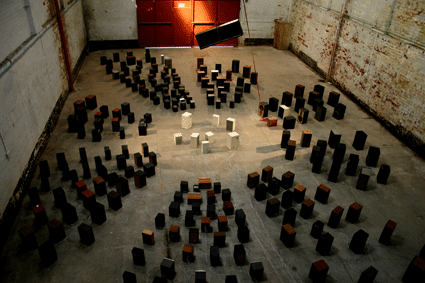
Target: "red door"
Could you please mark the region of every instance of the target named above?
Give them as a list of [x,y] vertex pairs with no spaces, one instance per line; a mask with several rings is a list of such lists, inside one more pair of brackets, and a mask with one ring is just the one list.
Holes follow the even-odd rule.
[[155,24],[156,20],[155,13],[155,0],[137,0],[137,12],[138,34],[139,47],[147,47],[156,46],[156,41]]
[[218,20],[217,13],[217,0],[194,0],[194,24],[193,22],[194,27],[193,38],[194,46],[199,46],[195,36],[198,33],[215,27]]
[[[239,19],[240,7],[239,0],[221,0],[219,1],[218,10],[218,21],[219,25],[237,19]],[[238,44],[238,40],[236,37],[235,39],[229,40],[219,44],[219,45],[232,46],[237,46]]]
[[192,23],[193,11],[192,6],[190,0],[174,0],[174,23],[173,21],[174,29],[174,46],[192,46]]
[[[240,0],[137,0],[137,4],[138,10],[137,14],[138,28],[138,38],[140,47],[157,47],[162,46],[166,47],[177,46],[198,46],[195,36],[197,33],[214,27],[220,24],[239,18]],[[237,46],[237,38],[220,44],[223,45]]]
[[173,29],[174,31],[173,23],[174,19],[173,14],[173,2],[168,0],[155,0],[156,14],[156,34],[157,46],[173,46],[174,42],[174,34]]
[[173,46],[173,5],[172,1],[166,0],[138,0],[137,3],[138,11],[137,15],[138,27],[138,34],[139,46],[144,47]]

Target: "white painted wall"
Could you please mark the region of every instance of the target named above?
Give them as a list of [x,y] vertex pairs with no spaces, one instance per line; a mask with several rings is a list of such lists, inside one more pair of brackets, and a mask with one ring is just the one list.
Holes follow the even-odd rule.
[[49,21],[53,19],[53,14],[54,16],[55,12],[53,13],[54,7],[54,3],[51,1],[49,1],[29,0],[29,2],[31,9],[32,14],[36,33],[38,34],[44,29],[43,25],[44,27]]
[[30,37],[31,33],[29,25],[27,20],[26,13],[23,0],[4,0],[0,2],[0,36],[1,40],[0,57],[0,62],[2,61],[11,53],[17,48],[26,40]]
[[81,55],[82,49],[86,46],[87,38],[85,26],[83,12],[83,8],[82,1],[78,1],[81,3],[74,4],[76,5],[70,9],[63,15],[64,27],[66,35],[70,57],[71,65],[73,69]]
[[138,40],[137,23],[137,13],[135,1],[129,0],[122,1],[112,0],[84,0],[84,10],[89,37],[89,41],[118,40]]
[[[0,190],[0,214],[4,211],[13,193],[45,126],[60,95],[67,91],[68,85],[63,53],[61,49],[60,36],[57,21],[52,21],[53,17],[49,1],[31,1],[30,5],[35,27],[37,32],[34,38],[22,47],[15,56],[11,57],[11,61],[3,62],[0,72],[0,130],[10,157],[6,159],[6,153],[2,145],[0,145],[0,179],[2,183]],[[86,44],[86,40],[81,0],[76,0],[68,3],[62,14],[65,22],[65,26],[72,67],[74,67]],[[11,30],[18,26],[23,26],[27,20],[26,16],[19,18],[13,18],[8,21],[2,20],[2,30]],[[11,45],[3,40],[0,47],[0,54],[10,53]],[[17,1],[0,1],[5,8],[12,9],[6,5],[14,6]],[[26,38],[19,35],[21,42],[15,45],[21,45]]]
[[238,39],[239,45],[243,45],[245,38],[248,38],[248,30],[246,20],[244,5],[245,4],[251,38],[274,38],[274,33],[275,19],[281,19],[289,22],[290,18],[291,5],[293,0],[264,0],[260,1],[256,0],[248,0],[248,2],[243,2],[247,0],[241,0],[240,20],[244,33],[244,35]]

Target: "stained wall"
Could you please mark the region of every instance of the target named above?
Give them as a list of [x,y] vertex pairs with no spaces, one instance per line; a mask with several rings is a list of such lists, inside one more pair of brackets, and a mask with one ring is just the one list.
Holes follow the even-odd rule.
[[[0,8],[0,30],[2,41],[0,48],[0,132],[3,142],[0,146],[0,179],[2,183],[0,190],[0,218],[2,220],[8,203],[11,212],[18,204],[26,182],[30,179],[39,154],[48,140],[49,132],[54,126],[54,122],[69,91],[69,81],[59,29],[54,0],[37,1],[32,0],[1,1]],[[81,0],[59,1],[64,24],[65,37],[68,47],[70,57],[71,69],[75,69],[87,43],[82,2]],[[51,170],[55,168],[56,164],[50,164]]]
[[[425,2],[405,0],[380,0],[376,1],[360,0],[347,0],[345,8],[340,14],[345,1],[318,1],[294,0],[290,20],[292,24],[291,47],[293,51],[325,77],[329,76],[332,81],[390,129],[401,137],[409,144],[422,153],[425,139],[425,125],[422,121],[425,117],[425,37]],[[336,43],[335,57],[330,70],[332,52]],[[339,38],[337,34],[339,20],[342,14]]]

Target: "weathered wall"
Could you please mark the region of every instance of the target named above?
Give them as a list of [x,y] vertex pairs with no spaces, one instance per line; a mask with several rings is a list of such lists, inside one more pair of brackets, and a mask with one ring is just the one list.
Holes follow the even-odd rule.
[[[422,121],[425,117],[425,2],[409,0],[381,0],[377,1],[363,0],[348,0],[345,10],[335,56],[334,67],[331,73],[331,80],[349,94],[391,129],[403,136],[411,146],[423,146],[416,149],[422,151],[425,140],[425,125]],[[332,51],[335,41],[337,27],[343,1],[317,1],[295,0],[292,7],[291,22],[293,26],[291,37],[291,43],[293,51],[324,75],[328,74]]]
[[[274,38],[275,19],[279,19],[289,21],[291,8],[293,0],[272,0],[262,1],[248,0],[245,4],[250,32],[252,38]],[[239,45],[243,45],[245,38],[248,38],[248,33],[244,5],[245,0],[241,0],[240,19],[244,33],[244,35],[238,39]]]
[[72,69],[74,69],[76,65],[87,42],[87,38],[85,25],[83,13],[83,1],[80,0],[73,8],[68,11],[63,15],[64,27],[66,35]]
[[137,23],[137,11],[135,1],[129,0],[124,1],[108,0],[84,0],[84,10],[89,38],[90,41],[124,40],[138,40]]
[[0,26],[3,28],[0,28],[0,38],[2,38],[2,46],[0,50],[0,62],[2,61],[11,53],[16,49],[26,40],[31,36],[31,30],[27,20],[26,20],[26,11],[24,8],[24,0],[9,1],[0,1]]
[[[61,43],[54,1],[42,1],[28,0],[31,18],[25,15],[21,17],[11,17],[9,21],[2,18],[2,30],[11,30],[18,26],[24,26],[22,22],[26,23],[31,20],[35,33],[29,38],[22,37],[19,32],[20,43],[12,46],[3,39],[0,49],[0,54],[12,54],[0,64],[0,98],[2,102],[0,106],[0,132],[3,138],[8,154],[7,158],[5,148],[0,143],[0,179],[2,183],[0,190],[0,212],[2,217],[8,204],[12,207],[18,203],[26,179],[31,177],[31,171],[34,167],[37,155],[47,140],[52,120],[59,110],[58,105],[58,100],[63,100],[68,91],[68,80]],[[62,12],[72,68],[74,68],[86,45],[86,39],[81,0],[67,1],[63,7]],[[7,10],[12,8],[7,5],[15,6],[17,2],[21,2],[20,9],[24,9],[24,1],[1,1]],[[12,33],[8,36],[2,39],[14,38]]]

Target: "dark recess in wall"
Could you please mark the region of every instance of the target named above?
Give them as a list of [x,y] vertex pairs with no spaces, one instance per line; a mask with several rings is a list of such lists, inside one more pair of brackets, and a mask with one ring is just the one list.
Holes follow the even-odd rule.
[[[358,98],[355,94],[348,90],[339,83],[331,78],[330,81],[335,86],[376,120],[383,126],[391,132],[392,134],[403,142],[416,153],[424,159],[425,159],[425,143],[417,137],[411,132],[399,125],[394,125],[383,117],[377,114],[375,110],[371,109],[367,104]],[[289,46],[289,50],[293,53],[309,66],[320,75],[325,79],[327,74],[317,66],[317,62],[301,51],[299,52],[293,49],[291,43]]]
[[98,50],[117,49],[140,48],[139,47],[138,40],[113,40],[109,41],[90,41],[88,42],[89,48],[89,52],[93,52]]
[[272,38],[254,38],[248,39],[250,38],[245,38],[244,45],[247,46],[259,46],[261,45],[272,46],[273,44],[274,39]]
[[[60,95],[54,108],[40,136],[28,162],[9,201],[3,214],[0,218],[0,254],[3,249],[7,238],[21,206],[22,205],[22,201],[27,191],[30,186],[38,165],[39,160],[48,142],[50,135],[57,123],[65,102],[69,94],[69,89]],[[86,45],[82,52],[72,73],[74,81],[77,76],[80,69],[88,52],[88,45]]]
[[[315,71],[321,75],[322,77],[326,77],[326,75],[324,71],[320,69],[317,65],[317,62],[310,57],[306,54],[304,52],[300,51],[299,54],[296,55],[309,66]],[[294,53],[296,53],[292,50],[292,46],[290,44],[289,49]]]

